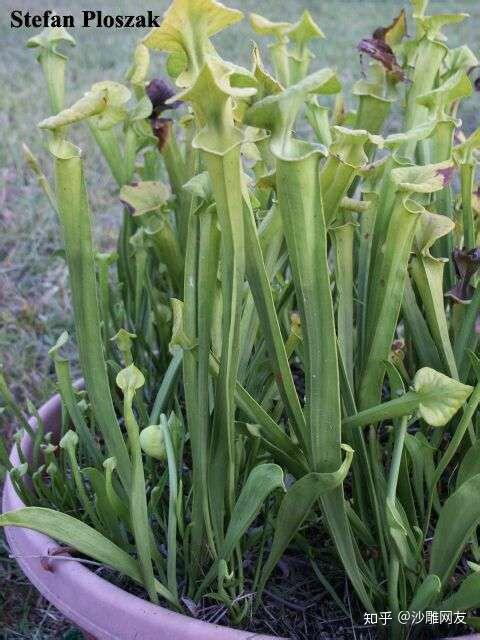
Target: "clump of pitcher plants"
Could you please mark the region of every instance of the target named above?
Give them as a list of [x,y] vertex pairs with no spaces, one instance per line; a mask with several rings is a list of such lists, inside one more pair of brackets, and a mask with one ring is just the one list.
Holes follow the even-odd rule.
[[[48,29],[28,43],[38,49],[52,110],[39,126],[54,162],[55,186],[51,187],[29,149],[26,156],[60,221],[68,268],[83,388],[74,382],[63,348],[69,337],[64,333],[51,351],[63,412],[61,438],[54,441],[39,419],[34,431],[0,377],[0,394],[21,429],[14,441],[23,464],[12,469],[3,445],[0,452],[26,508],[0,516],[0,525],[31,527],[50,536],[139,583],[150,600],[187,613],[204,599],[223,605],[229,623],[247,628],[252,609],[257,612],[280,561],[294,551],[313,565],[331,599],[347,607],[343,592],[321,572],[325,541],[339,571],[347,576],[356,611],[393,613],[389,638],[406,638],[411,629],[398,623],[398,612],[470,611],[469,624],[479,624],[472,611],[480,607],[480,553],[476,531],[480,521],[480,375],[478,317],[480,310],[477,171],[480,133],[463,131],[458,109],[475,92],[476,57],[466,45],[450,49],[442,31],[466,19],[466,14],[427,14],[428,1],[414,0],[408,35],[406,12],[359,43],[362,75],[346,99],[336,69],[314,69],[310,42],[324,35],[308,10],[293,24],[249,16],[255,34],[269,38],[267,63],[255,44],[249,69],[220,58],[210,38],[243,19],[242,13],[212,0],[173,0],[162,21],[137,47],[125,82],[98,81],[74,105],[65,106],[66,57],[57,47],[75,42],[63,29]],[[97,253],[92,238],[92,222],[81,150],[70,141],[70,130],[87,125],[118,185],[119,235],[115,252]],[[396,104],[402,111],[402,133],[388,133],[389,117]],[[35,441],[33,458],[26,461],[21,449],[23,432]]]

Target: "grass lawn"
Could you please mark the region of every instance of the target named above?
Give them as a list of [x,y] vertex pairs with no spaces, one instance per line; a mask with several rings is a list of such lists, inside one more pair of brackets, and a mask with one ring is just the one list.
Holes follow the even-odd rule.
[[[0,77],[2,88],[0,95],[0,218],[0,359],[19,399],[28,397],[37,404],[53,392],[54,384],[47,352],[63,329],[72,330],[67,277],[63,260],[58,254],[61,244],[58,226],[34,179],[25,169],[20,145],[25,141],[43,162],[46,173],[50,174],[50,162],[35,124],[48,114],[47,102],[40,70],[33,51],[25,48],[25,42],[36,30],[10,29],[10,4],[2,0]],[[361,38],[370,36],[376,27],[388,24],[406,3],[395,0],[364,1],[354,0],[226,0],[228,4],[246,12],[255,11],[274,20],[296,20],[303,8],[308,8],[327,35],[327,40],[315,43],[316,60],[312,67],[335,66],[344,82],[349,104],[348,89],[361,72],[356,45]],[[0,640],[18,638],[32,639],[74,637],[74,633],[45,602],[17,571],[13,560],[9,559],[0,536]],[[143,34],[142,30],[88,29],[77,28],[72,31],[78,46],[69,52],[67,104],[78,98],[95,82],[106,78],[122,82],[135,43]],[[85,151],[87,176],[99,246],[107,247],[113,244],[121,208],[115,204],[115,187],[87,132],[80,127],[75,129],[76,140]],[[479,57],[480,2],[476,0],[446,0],[432,3],[432,11],[468,11],[472,16],[470,20],[450,30],[452,44],[468,43]],[[74,13],[78,16],[82,8],[97,8],[107,13],[139,13],[150,8],[159,14],[168,4],[167,0],[104,2],[55,0],[56,13]],[[249,64],[249,43],[254,36],[245,20],[234,39],[227,31],[217,39],[218,46],[228,59],[241,64]],[[462,114],[466,128],[469,132],[479,124],[480,93],[476,95]],[[152,74],[162,75],[162,58],[153,54]],[[27,10],[33,4],[48,5],[18,0],[14,8]],[[0,429],[8,430],[8,425],[0,423]]]

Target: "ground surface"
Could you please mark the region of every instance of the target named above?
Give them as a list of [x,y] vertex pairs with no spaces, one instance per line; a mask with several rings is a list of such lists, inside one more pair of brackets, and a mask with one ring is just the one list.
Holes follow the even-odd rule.
[[[50,173],[49,162],[35,124],[47,114],[47,103],[41,75],[32,50],[25,49],[25,41],[33,34],[32,30],[9,28],[10,1],[0,0],[0,41],[3,47],[0,62],[0,209],[0,356],[18,398],[23,399],[27,396],[37,403],[46,398],[54,388],[47,352],[63,329],[72,329],[64,263],[57,253],[61,245],[56,219],[46,204],[34,179],[24,168],[20,143],[26,142],[43,162],[46,173]],[[356,44],[363,37],[369,36],[376,27],[387,24],[406,2],[391,0],[368,2],[357,0],[229,0],[227,4],[277,20],[295,20],[304,6],[310,10],[329,38],[316,46],[316,66],[336,66],[347,88],[360,73]],[[75,638],[76,634],[47,604],[16,570],[15,561],[9,558],[0,537],[0,640],[19,638],[40,640],[50,638]],[[122,31],[76,28],[73,32],[79,46],[71,52],[68,70],[68,102],[78,99],[95,81],[104,79],[121,80],[128,66],[135,41],[143,35],[140,30]],[[111,246],[115,236],[120,209],[116,204],[113,183],[87,134],[79,132],[77,140],[85,151],[87,175],[99,246]],[[82,8],[97,8],[107,13],[138,13],[150,8],[159,14],[168,4],[166,0],[146,1],[93,2],[56,0],[53,5],[58,13],[74,13],[78,16]],[[476,0],[449,0],[432,3],[438,11],[461,10],[470,12],[472,18],[461,26],[451,41],[456,44],[462,41],[469,43],[479,56],[480,1]],[[251,32],[247,23],[235,30],[235,38],[228,32],[219,38],[218,44],[230,60],[247,64]],[[467,128],[471,131],[480,103],[478,99],[463,113]],[[33,5],[39,10],[52,7],[44,2],[17,0],[14,8],[26,10]],[[161,60],[154,57],[154,66],[162,73]],[[7,425],[0,423],[0,429],[7,430]]]

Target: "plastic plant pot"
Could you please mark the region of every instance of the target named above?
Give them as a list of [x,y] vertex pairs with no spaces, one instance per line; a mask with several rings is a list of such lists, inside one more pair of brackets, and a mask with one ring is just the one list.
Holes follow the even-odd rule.
[[[275,640],[275,637],[237,630],[205,622],[170,611],[129,593],[110,583],[79,562],[59,556],[51,556],[52,550],[58,549],[58,544],[51,538],[31,530],[17,527],[6,527],[5,531],[10,550],[24,573],[41,594],[69,620],[81,629],[89,640]],[[60,430],[61,410],[60,396],[54,395],[39,411],[40,416],[55,439]],[[17,495],[8,476],[4,488],[2,506],[3,513],[25,507]],[[22,441],[22,449],[27,459],[32,456],[32,443],[27,434]],[[448,640],[480,640],[480,633],[475,633]],[[19,463],[17,451],[13,448],[10,459],[14,465]],[[34,429],[37,421],[32,418],[30,423]]]
[[[81,629],[89,638],[97,640],[272,640],[273,637],[232,629],[194,619],[168,610],[129,593],[110,583],[79,562],[50,555],[59,545],[49,537],[27,529],[16,527],[6,527],[5,531],[10,550],[24,573],[41,594],[69,620]],[[48,431],[52,432],[53,437],[58,436],[60,428],[61,410],[60,398],[56,394],[38,411]],[[2,510],[6,512],[25,507],[8,477],[4,487]],[[22,443],[23,452],[28,460],[32,453],[32,443],[29,437],[25,436]],[[12,464],[18,464],[18,453],[13,449],[11,456]],[[30,424],[35,428],[36,420],[31,418]],[[46,567],[45,558],[49,559]]]

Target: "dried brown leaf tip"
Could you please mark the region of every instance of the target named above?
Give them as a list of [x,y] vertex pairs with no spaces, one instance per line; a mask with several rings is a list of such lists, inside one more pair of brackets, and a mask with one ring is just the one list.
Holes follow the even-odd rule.
[[480,246],[468,251],[457,249],[454,250],[452,256],[455,268],[457,279],[457,283],[446,295],[451,298],[456,302],[462,304],[468,304],[472,298],[475,291],[474,287],[470,284],[471,280],[480,267]]
[[397,80],[405,80],[406,76],[402,68],[399,64],[393,51],[392,46],[398,44],[406,34],[406,24],[405,13],[402,9],[400,13],[389,26],[377,28],[374,32],[372,38],[363,38],[358,45],[358,49],[361,55],[365,54],[381,63],[387,71],[393,75]]
[[391,358],[394,363],[402,362],[405,357],[405,341],[401,339],[396,339],[392,344],[391,354]]
[[383,41],[390,46],[394,46],[400,42],[407,34],[406,14],[404,9],[402,9],[398,16],[393,20],[391,24],[386,27],[378,27],[373,34],[374,39]]
[[152,129],[154,134],[158,141],[158,150],[163,151],[168,143],[171,135],[172,125],[172,120],[167,118],[156,117],[152,122]]

